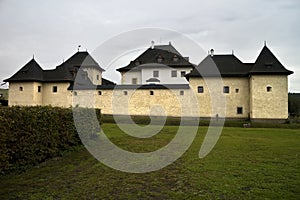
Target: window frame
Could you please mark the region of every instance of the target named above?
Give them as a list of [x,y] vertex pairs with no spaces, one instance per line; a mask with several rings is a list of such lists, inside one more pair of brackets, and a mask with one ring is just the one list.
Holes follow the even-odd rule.
[[56,86],[52,86],[52,93],[57,93],[58,91],[58,87]]
[[[198,86],[197,89],[197,93],[204,93],[204,87],[202,86]],[[201,87],[201,91],[200,89]]]
[[223,86],[223,93],[225,94],[229,94],[230,92],[230,87],[228,86]]
[[171,78],[177,78],[177,70],[172,70],[171,73]]
[[237,113],[238,115],[242,115],[243,113],[243,107],[242,106],[238,106],[237,109]]
[[154,78],[158,78],[159,76],[159,70],[154,70],[153,72],[153,76]]

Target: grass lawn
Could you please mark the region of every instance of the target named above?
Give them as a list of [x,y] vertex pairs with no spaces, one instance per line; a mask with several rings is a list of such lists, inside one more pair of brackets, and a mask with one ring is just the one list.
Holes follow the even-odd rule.
[[[134,174],[117,171],[102,164],[89,154],[82,146],[71,152],[67,152],[61,157],[49,160],[22,173],[15,173],[8,175],[0,176],[0,199],[300,199],[300,130],[296,129],[230,128],[226,127],[214,149],[203,159],[199,159],[198,155],[207,127],[199,127],[197,136],[190,148],[182,157],[172,164],[158,171],[141,174]],[[102,124],[103,128],[113,142],[123,148],[136,152],[152,151],[166,145],[173,137],[177,130],[177,126],[167,126],[158,134],[151,138],[145,139],[136,139],[122,133],[115,124]]]

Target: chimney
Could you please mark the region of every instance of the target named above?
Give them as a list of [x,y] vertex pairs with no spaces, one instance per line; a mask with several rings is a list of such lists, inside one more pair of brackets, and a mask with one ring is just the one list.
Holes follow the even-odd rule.
[[154,43],[155,43],[152,39],[151,44],[151,49],[154,49]]
[[210,56],[212,56],[213,58],[214,54],[214,49],[211,49],[210,52]]

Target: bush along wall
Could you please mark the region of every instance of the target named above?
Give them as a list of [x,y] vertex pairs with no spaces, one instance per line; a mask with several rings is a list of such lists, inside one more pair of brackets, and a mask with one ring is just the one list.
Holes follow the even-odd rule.
[[[81,143],[75,128],[73,117],[73,110],[70,108],[63,108],[39,106],[33,107],[0,107],[0,154],[0,173],[4,174],[14,170],[18,170],[30,166],[35,165],[53,157],[60,156],[62,152],[68,150],[74,146],[80,145]],[[87,109],[77,108],[77,112],[83,112]],[[99,109],[96,113],[100,122],[100,112]],[[87,122],[81,121],[84,123],[89,124],[88,118],[82,118]]]

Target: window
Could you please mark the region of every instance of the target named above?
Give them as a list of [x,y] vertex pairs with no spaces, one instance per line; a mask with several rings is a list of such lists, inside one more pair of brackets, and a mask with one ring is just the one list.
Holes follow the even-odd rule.
[[224,86],[223,89],[223,93],[229,93],[230,91],[229,86]]
[[237,107],[237,114],[243,114],[243,107]]
[[171,71],[171,77],[177,77],[177,72],[178,71],[175,70]]
[[180,95],[184,95],[184,91],[180,91]]
[[186,73],[185,71],[181,71],[181,77],[183,77],[187,74]]
[[128,95],[128,91],[123,91],[124,96],[125,95]]
[[132,78],[132,84],[137,84],[137,78]]
[[38,86],[38,91],[40,94],[41,90],[41,86]]
[[52,88],[52,92],[55,93],[57,93],[58,88],[56,87],[58,86],[53,86]]
[[174,55],[173,57],[173,61],[176,62],[178,62],[179,59],[177,55]]
[[98,91],[98,95],[102,95],[102,91]]
[[23,87],[19,87],[19,91],[23,91]]
[[154,95],[154,91],[150,91],[150,95]]
[[74,96],[77,96],[77,92],[75,90],[74,92]]
[[96,79],[99,80],[99,75],[97,75]]
[[153,77],[159,77],[159,71],[153,71]]
[[160,54],[157,58],[157,62],[160,63],[164,60],[163,59],[161,55]]
[[239,93],[239,89],[235,89],[235,92],[238,93]]
[[267,92],[271,92],[272,91],[272,87],[270,86],[267,87]]
[[198,93],[204,93],[204,89],[203,86],[198,86]]

